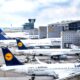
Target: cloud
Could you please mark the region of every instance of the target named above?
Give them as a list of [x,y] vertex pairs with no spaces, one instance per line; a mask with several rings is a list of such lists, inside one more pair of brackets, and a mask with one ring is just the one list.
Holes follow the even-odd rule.
[[[13,15],[14,16],[7,14],[2,14],[3,16],[0,17],[0,26],[3,27],[10,27],[12,23],[13,27],[21,27],[24,22],[25,22],[25,18],[19,16]],[[1,12],[0,14],[1,15]]]
[[5,1],[6,0],[0,0],[0,5],[2,5]]
[[[9,27],[11,23],[12,24],[14,25],[12,26],[18,27],[23,25],[24,23],[25,21],[26,23],[26,18],[27,17],[23,16],[25,14],[21,15],[18,15],[22,13],[25,13],[26,16],[29,16],[27,14],[28,12],[28,14],[33,12],[33,10],[34,12],[37,6],[36,2],[33,2],[29,0],[25,1],[27,0],[7,0],[5,1],[2,3],[1,2],[2,7],[0,7],[0,16],[1,14],[0,21],[1,22],[0,26],[7,27]],[[17,12],[18,14],[16,14]]]
[[[13,0],[9,1],[6,1],[8,2],[4,3],[3,7],[1,8],[2,12],[9,13],[22,12],[20,11],[26,12],[24,11],[29,12],[30,12],[34,11],[37,6],[38,5],[34,2],[32,2],[28,0],[27,1],[23,0]],[[34,4],[34,5],[33,6],[33,4]]]
[[37,20],[38,20],[36,25],[42,25],[40,24],[44,25],[49,24],[56,22],[59,22],[65,20],[80,20],[80,13],[79,9],[80,9],[78,6],[79,6],[80,2],[79,0],[78,1],[72,0],[69,2],[69,5],[65,7],[63,5],[53,6],[55,7],[50,6],[47,8],[46,8],[40,12],[37,16]]
[[60,0],[62,1],[58,0],[37,0],[38,2],[43,4],[46,5],[44,4],[56,3],[64,3],[68,1],[69,0]]
[[10,26],[8,25],[13,24],[13,26],[18,26],[16,27],[20,26],[25,23],[28,18],[36,18],[35,26],[37,27],[43,25],[47,25],[55,22],[59,22],[63,20],[76,20],[78,19],[79,21],[80,17],[79,18],[80,14],[80,10],[79,12],[80,6],[80,0],[1,0],[0,4],[3,5],[0,8],[0,15],[1,15],[0,19],[0,23],[3,24],[2,26],[4,26],[5,23],[6,26]]

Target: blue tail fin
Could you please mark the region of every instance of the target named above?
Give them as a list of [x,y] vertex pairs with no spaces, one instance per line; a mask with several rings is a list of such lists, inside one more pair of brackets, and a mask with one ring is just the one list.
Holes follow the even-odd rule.
[[2,50],[4,58],[6,65],[7,66],[13,66],[18,65],[22,65],[22,63],[18,60],[17,59],[8,48],[2,48]]
[[0,34],[0,40],[7,40],[7,39],[4,35]]
[[0,34],[5,35],[7,35],[2,31],[4,30],[0,29]]
[[20,49],[21,50],[28,49],[22,42],[20,39],[16,39],[17,45],[19,50]]

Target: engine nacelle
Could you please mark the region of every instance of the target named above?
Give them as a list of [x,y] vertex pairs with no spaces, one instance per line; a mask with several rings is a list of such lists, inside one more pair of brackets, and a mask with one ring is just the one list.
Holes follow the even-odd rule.
[[51,56],[51,59],[58,60],[66,60],[67,59],[67,55],[56,55],[54,56],[55,55]]

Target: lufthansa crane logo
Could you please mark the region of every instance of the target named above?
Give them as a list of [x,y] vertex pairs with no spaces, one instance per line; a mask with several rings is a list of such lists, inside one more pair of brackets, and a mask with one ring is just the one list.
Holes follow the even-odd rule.
[[18,46],[21,47],[22,47],[23,44],[20,42],[18,42]]
[[13,55],[11,53],[7,53],[5,54],[5,58],[7,61],[11,61],[13,59]]

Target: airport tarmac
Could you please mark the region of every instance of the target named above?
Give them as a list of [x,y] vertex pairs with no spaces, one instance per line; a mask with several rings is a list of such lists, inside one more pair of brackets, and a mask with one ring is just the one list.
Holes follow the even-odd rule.
[[[0,72],[0,80],[30,80],[31,78],[31,76],[29,76],[22,74],[8,71],[7,72],[1,71]],[[41,77],[35,77],[35,80],[55,80],[51,77],[43,76],[45,77],[39,76]],[[60,79],[56,79],[59,80],[80,80],[80,74],[79,76],[71,77],[72,78]]]
[[[0,80],[28,80],[32,79],[28,76],[26,77],[5,77],[7,78],[1,77]],[[35,80],[54,80],[50,77],[36,77]]]

